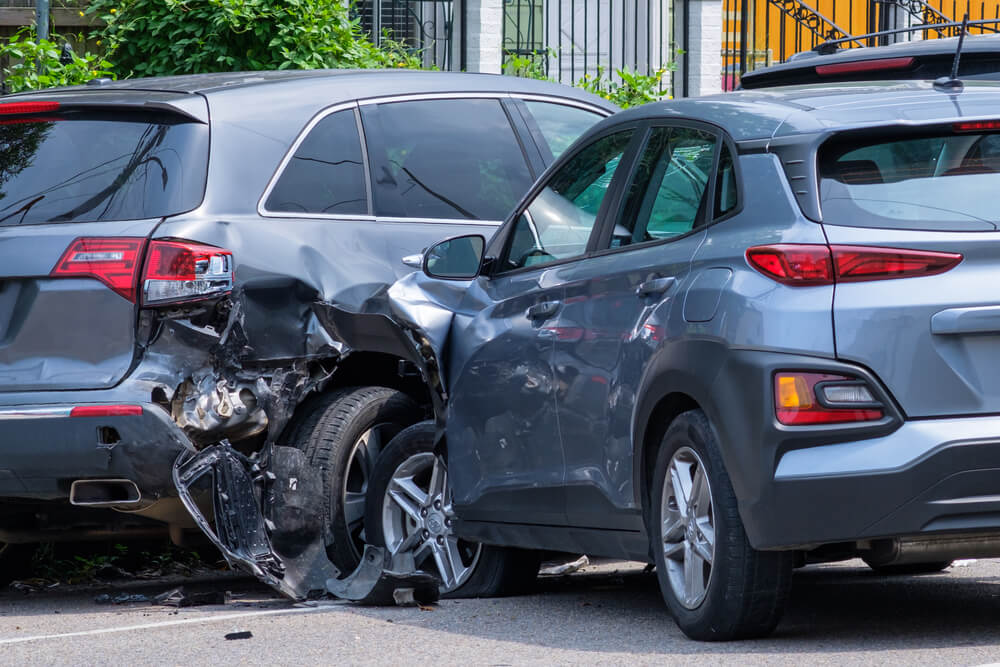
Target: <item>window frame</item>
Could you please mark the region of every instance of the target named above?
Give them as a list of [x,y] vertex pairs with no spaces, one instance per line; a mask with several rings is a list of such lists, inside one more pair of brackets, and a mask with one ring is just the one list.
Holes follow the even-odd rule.
[[[577,146],[575,150],[567,151],[545,171],[546,178],[535,183],[488,246],[498,245],[500,249],[490,266],[487,277],[491,279],[524,273],[578,261],[594,256],[597,252],[595,248],[602,232],[609,209],[613,206],[617,210],[620,206],[624,179],[630,178],[641,147],[643,148],[648,121],[636,120],[605,128],[598,133],[586,137],[587,141]],[[513,230],[517,222],[556,173],[581,152],[607,136],[631,130],[632,134],[624,151],[620,162],[598,212],[583,253],[578,255],[523,267],[500,270],[501,258],[506,257],[513,242]]]
[[[300,218],[338,220],[374,220],[371,174],[368,156],[367,141],[360,116],[359,106],[356,101],[338,104],[325,108],[311,118],[299,134],[283,157],[258,201],[257,211],[260,216],[270,218]],[[349,110],[353,110],[361,151],[365,185],[367,214],[357,214],[314,213],[293,211],[274,211],[265,207],[267,201],[295,154],[317,125],[331,115]]]
[[[330,220],[369,221],[413,223],[479,225],[498,227],[504,220],[447,218],[393,217],[375,215],[371,165],[368,148],[369,140],[361,116],[361,107],[407,101],[462,99],[497,99],[511,122],[512,129],[524,153],[529,172],[536,179],[543,169],[536,170],[526,143],[530,141],[536,150],[540,151],[530,131],[523,135],[517,118],[513,118],[508,103],[520,100],[533,100],[567,105],[594,112],[606,119],[614,112],[582,100],[545,94],[507,92],[454,91],[450,92],[384,95],[338,103],[320,110],[301,130],[279,163],[258,200],[257,212],[261,217],[274,218],[300,218]],[[265,204],[289,162],[314,127],[328,115],[353,108],[358,128],[364,166],[368,214],[327,214],[272,211],[266,208]]]
[[[646,122],[642,132],[642,143],[629,167],[628,180],[622,187],[615,215],[605,217],[596,249],[592,252],[592,256],[600,256],[672,243],[704,231],[716,224],[732,218],[742,212],[744,204],[743,189],[736,144],[725,130],[713,124],[689,119],[655,119]],[[713,156],[711,170],[706,187],[706,193],[708,197],[704,224],[680,235],[662,239],[657,239],[611,248],[610,244],[616,220],[622,212],[628,187],[634,182],[642,153],[647,148],[653,132],[656,128],[675,128],[678,127],[693,129],[709,133],[715,136],[717,140]],[[733,158],[736,189],[737,205],[723,216],[715,217],[715,190],[719,164],[723,145],[727,145]]]

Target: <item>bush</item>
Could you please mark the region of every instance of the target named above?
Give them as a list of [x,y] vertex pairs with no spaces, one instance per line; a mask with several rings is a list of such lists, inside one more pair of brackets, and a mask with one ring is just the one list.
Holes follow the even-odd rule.
[[225,71],[351,67],[420,67],[420,58],[404,49],[401,44],[388,40],[386,48],[378,49],[363,35],[357,20],[350,17],[348,7],[334,0],[93,0],[87,11],[106,23],[92,35],[104,44],[119,76],[151,76]]
[[[671,62],[662,68],[648,75],[626,69],[617,69],[612,77],[604,67],[598,67],[596,75],[585,75],[580,79],[574,85],[606,99],[622,108],[626,108],[660,100],[665,96],[663,89],[663,77],[666,72],[675,70],[676,65]],[[546,73],[547,60],[555,57],[556,53],[552,48],[544,51],[534,51],[527,55],[506,52],[502,72],[509,75],[542,80],[552,80]]]
[[599,66],[596,76],[586,75],[578,81],[576,85],[590,92],[601,96],[622,108],[627,108],[661,100],[665,95],[662,89],[662,78],[666,72],[673,69],[672,62],[668,67],[662,68],[649,75],[645,75],[625,69],[616,70],[617,80],[611,76],[607,76],[604,69]]
[[33,28],[23,28],[0,44],[0,58],[5,58],[11,64],[3,69],[5,91],[11,93],[57,86],[77,85],[98,77],[113,77],[110,63],[102,57],[88,52],[81,56],[74,53],[63,39],[55,35],[50,40],[38,40]]

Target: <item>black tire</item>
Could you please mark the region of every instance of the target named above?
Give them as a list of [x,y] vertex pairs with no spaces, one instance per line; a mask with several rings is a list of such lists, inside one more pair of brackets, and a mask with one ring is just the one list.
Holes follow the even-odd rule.
[[[793,552],[763,552],[752,549],[738,512],[737,500],[723,462],[714,429],[702,411],[692,410],[679,415],[671,424],[663,438],[655,465],[648,513],[651,545],[662,595],[679,628],[693,640],[720,641],[763,637],[772,632],[779,621],[789,594],[794,561]],[[692,503],[693,510],[689,513],[673,509],[681,506],[672,490],[665,500],[663,494],[669,467],[677,454],[678,479],[689,473],[693,481],[702,467],[709,488]],[[665,553],[664,524],[664,503],[674,528],[670,533],[683,535],[679,540],[671,539],[678,555],[692,553],[693,588],[699,595],[686,596],[683,603],[673,586],[687,586],[687,570],[672,557],[669,570]],[[710,553],[711,561],[708,570],[698,554]],[[714,546],[705,552],[709,534],[714,535]],[[684,517],[696,517],[698,512],[706,512],[707,516],[700,519]],[[671,570],[676,583],[671,584]],[[690,498],[697,494],[691,489]]]
[[[467,556],[476,548],[480,549],[477,562],[470,555],[468,564],[474,567],[465,582],[452,590],[442,589],[442,597],[461,598],[490,597],[522,593],[528,589],[537,576],[541,560],[541,553],[536,551],[476,544],[459,540],[462,550]],[[433,422],[421,422],[400,432],[383,451],[377,463],[369,486],[366,524],[369,530],[370,544],[383,547],[387,545],[383,507],[392,477],[400,467],[417,456],[433,456],[435,437],[435,426]],[[418,561],[417,566],[439,575],[438,567],[426,564],[434,562],[428,557],[423,566]]]
[[[319,470],[323,481],[324,495],[330,500],[324,506],[324,524],[329,529],[325,536],[328,557],[341,572],[350,573],[357,567],[363,547],[365,510],[363,506],[375,459],[381,450],[399,431],[422,418],[422,410],[411,398],[399,391],[383,387],[352,387],[339,389],[315,398],[304,405],[300,420],[292,429],[286,444],[303,450],[312,466]],[[366,458],[361,451],[359,439],[371,430],[376,438],[369,438],[370,456]]]
[[949,567],[953,561],[942,561],[927,563],[914,563],[908,564],[886,565],[873,564],[865,557],[864,561],[876,574],[884,576],[907,576],[938,573]]

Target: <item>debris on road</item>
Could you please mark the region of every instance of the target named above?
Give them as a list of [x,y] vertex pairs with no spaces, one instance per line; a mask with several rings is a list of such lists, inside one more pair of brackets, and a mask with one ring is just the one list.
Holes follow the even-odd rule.
[[96,596],[93,601],[97,604],[114,604],[147,603],[152,602],[148,595],[141,594],[135,594],[121,593],[114,595],[108,593],[104,593]]
[[252,632],[248,631],[240,631],[226,634],[224,637],[227,640],[234,640],[249,639],[253,637]]
[[207,605],[222,605],[230,603],[231,593],[226,591],[188,592],[181,586],[158,595],[153,600],[154,604],[177,607],[185,607]]
[[552,576],[564,575],[576,572],[590,564],[588,556],[584,555],[573,561],[541,568],[538,574]]

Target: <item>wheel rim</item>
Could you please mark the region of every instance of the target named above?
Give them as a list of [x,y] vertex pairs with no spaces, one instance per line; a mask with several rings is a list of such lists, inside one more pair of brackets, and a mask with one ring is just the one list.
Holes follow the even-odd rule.
[[465,583],[472,574],[481,554],[481,545],[459,539],[453,535],[451,526],[455,516],[452,505],[446,469],[442,461],[432,453],[419,453],[405,460],[393,473],[383,499],[382,518],[385,543],[392,554],[412,554],[415,567],[435,574],[442,580],[442,592],[450,592]]
[[366,497],[370,478],[379,453],[385,445],[401,430],[400,426],[390,423],[376,424],[360,435],[353,446],[347,461],[347,468],[340,494],[343,519],[350,536],[349,544],[354,557],[359,560],[366,544],[364,526]]
[[668,466],[661,501],[661,541],[668,578],[675,597],[685,608],[693,609],[699,606],[705,598],[712,575],[715,550],[715,528],[711,489],[704,465],[699,455],[692,448],[682,447],[673,456]]

